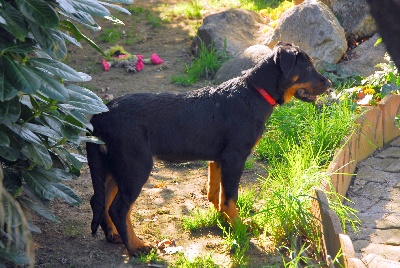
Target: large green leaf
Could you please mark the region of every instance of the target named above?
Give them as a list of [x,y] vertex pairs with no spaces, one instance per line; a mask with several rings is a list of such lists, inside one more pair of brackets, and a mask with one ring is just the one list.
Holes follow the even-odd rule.
[[57,0],[57,1],[59,5],[59,7],[61,11],[66,13],[69,14],[75,13],[76,11],[75,9],[68,0]]
[[0,57],[0,102],[2,102],[6,100],[9,100],[13,98],[17,95],[18,91],[7,81],[6,75],[3,63],[3,57]]
[[40,83],[39,79],[36,74],[22,65],[18,62],[6,56],[2,57],[5,69],[7,79],[17,90],[22,91],[29,94],[36,92],[40,87]]
[[131,13],[126,9],[118,5],[111,4],[106,2],[99,1],[99,3],[103,5],[117,10],[128,15],[131,15]]
[[36,193],[38,197],[48,200],[52,200],[56,195],[51,182],[44,177],[34,172],[27,170],[21,170],[22,177],[29,187],[31,189]]
[[[10,249],[6,249],[6,247],[0,247],[0,259],[4,259],[9,261],[10,262],[21,265],[29,265],[31,262],[30,258],[29,258],[25,252],[21,252],[20,250]],[[1,265],[1,261],[0,263]]]
[[2,102],[1,101],[0,110],[0,123],[2,123],[6,125],[10,125],[14,123],[18,120],[21,113],[21,109],[20,100],[18,96],[17,96],[12,99],[8,101]]
[[23,126],[16,124],[12,124],[14,125],[8,126],[8,128],[20,137],[25,140],[31,143],[33,143],[39,146],[43,146],[43,142],[41,140],[37,135],[27,128]]
[[67,181],[72,179],[72,175],[68,172],[62,169],[54,168],[48,170],[37,168],[34,170],[39,174],[45,177],[50,181],[55,182]]
[[44,27],[53,28],[57,28],[59,21],[58,15],[54,9],[46,2],[42,0],[15,0],[16,3],[21,13],[30,20]]
[[0,156],[3,158],[13,162],[17,160],[20,155],[19,151],[11,147],[7,146],[0,146]]
[[40,79],[41,85],[39,91],[41,92],[45,95],[50,99],[66,102],[69,98],[67,89],[66,89],[62,83],[52,77],[49,76],[49,74],[44,72],[37,69],[34,70],[34,71]]
[[60,107],[60,110],[68,116],[64,119],[68,122],[75,125],[79,126],[79,124],[86,127],[87,128],[92,131],[93,129],[93,127],[89,121],[84,114],[81,113],[72,109],[66,109],[62,107]]
[[71,0],[69,1],[74,8],[95,16],[100,16],[102,17],[110,15],[110,14],[109,10],[100,4],[95,0]]
[[33,58],[28,61],[31,63],[35,66],[43,69],[55,75],[68,81],[75,82],[83,82],[83,80],[79,72],[75,71],[74,69],[63,63],[55,60],[44,58]]
[[7,23],[5,19],[1,16],[0,17],[0,24],[6,25]]
[[54,222],[60,222],[60,218],[54,214],[49,211],[49,210],[42,206],[37,204],[30,200],[25,198],[19,198],[19,201],[25,206],[39,214],[41,216],[45,218]]
[[94,21],[93,17],[89,14],[78,10],[77,12],[70,14],[65,13],[61,12],[60,13],[66,17],[76,21],[95,31],[100,31],[101,29],[101,27]]
[[60,135],[63,136],[63,125],[62,121],[58,117],[51,115],[47,114],[43,114],[44,119],[48,126]]
[[67,48],[63,37],[58,30],[54,30],[49,28],[45,28],[33,23],[30,25],[31,31],[35,38],[38,42],[43,50],[47,52],[52,58],[58,60],[62,60],[66,57],[67,53]]
[[28,158],[33,162],[37,164],[42,166],[47,169],[51,168],[53,163],[50,155],[49,152],[46,147],[42,145],[38,145],[30,143],[28,143],[26,147],[23,148],[21,152]]
[[9,52],[17,53],[22,54],[27,54],[34,50],[36,48],[31,44],[24,43],[22,44],[15,44],[13,43],[4,48],[2,52],[4,53]]
[[0,8],[0,14],[6,22],[8,24],[5,26],[5,29],[17,38],[22,41],[24,41],[26,37],[27,37],[29,32],[28,30],[28,26],[21,13],[17,10],[11,5],[5,1],[2,1],[3,8]]
[[82,204],[82,200],[80,198],[72,189],[65,185],[61,183],[53,183],[54,189],[53,189],[55,193],[58,197],[62,198],[69,204],[75,206],[81,205]]
[[63,137],[61,136],[55,131],[49,127],[48,126],[35,124],[29,123],[24,124],[25,127],[35,133],[41,134],[42,135],[53,139],[57,141],[62,139]]
[[135,1],[131,0],[108,0],[106,1],[110,2],[125,4],[131,4]]
[[81,141],[84,142],[89,142],[97,144],[106,144],[98,138],[99,137],[91,136],[81,136]]
[[6,133],[0,130],[0,146],[9,146],[10,142],[10,140]]
[[[83,39],[91,46],[100,53],[104,56],[106,56],[104,52],[89,38],[79,31],[79,30],[71,21],[67,20],[64,20],[60,22],[60,28],[66,30],[75,36],[78,42],[79,41]],[[81,44],[77,45],[80,46],[80,45]]]
[[71,84],[66,86],[69,90],[70,98],[69,104],[74,105],[76,109],[81,112],[89,114],[93,114],[100,113],[108,111],[107,107],[97,95],[91,91],[85,88]]
[[74,174],[78,175],[75,172],[79,172],[83,165],[81,161],[80,161],[73,155],[67,150],[63,148],[57,148],[55,150],[60,158],[65,162],[69,164],[70,166],[71,171],[75,171],[74,172]]

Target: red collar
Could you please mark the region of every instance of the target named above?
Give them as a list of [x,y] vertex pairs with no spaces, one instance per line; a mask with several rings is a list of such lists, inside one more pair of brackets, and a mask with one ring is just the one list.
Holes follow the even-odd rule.
[[276,100],[264,89],[262,88],[256,88],[258,91],[268,103],[272,106],[278,105],[277,104]]

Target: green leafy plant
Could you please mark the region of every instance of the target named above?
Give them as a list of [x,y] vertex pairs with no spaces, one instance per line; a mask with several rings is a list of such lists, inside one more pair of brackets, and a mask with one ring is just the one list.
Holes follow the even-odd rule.
[[[122,23],[112,15],[106,7],[113,8],[129,14],[124,8],[110,3],[95,0],[79,1],[10,0],[0,1],[0,162],[4,175],[0,176],[1,203],[0,208],[0,266],[4,265],[3,260],[19,264],[34,264],[30,252],[30,243],[29,232],[40,229],[27,221],[23,209],[29,209],[50,220],[59,221],[58,217],[47,210],[46,206],[53,198],[58,198],[72,205],[80,205],[81,198],[63,182],[78,176],[83,164],[86,160],[82,153],[81,142],[101,142],[87,133],[92,127],[85,115],[107,112],[107,108],[96,94],[87,89],[76,84],[91,79],[88,75],[76,71],[62,62],[67,54],[66,41],[81,47],[80,40],[85,41],[102,54],[101,49],[80,31],[73,22],[81,24],[93,30],[100,30],[99,26],[94,20],[92,16],[104,17],[118,23]],[[128,0],[121,0],[122,4],[133,2]]]
[[182,220],[182,226],[184,230],[194,231],[199,229],[204,228],[212,227],[217,225],[218,218],[220,217],[219,213],[212,207],[210,207],[205,210],[201,210],[197,209],[191,212],[189,216],[187,217],[183,217]]
[[180,253],[178,256],[177,260],[171,265],[171,267],[176,268],[196,268],[200,267],[205,268],[216,268],[220,267],[213,261],[211,254],[204,256],[199,256],[195,258],[195,259],[191,261],[187,259],[184,255],[185,254]]
[[372,105],[376,105],[382,98],[389,94],[400,94],[400,76],[399,72],[390,56],[386,53],[385,58],[384,56],[386,62],[378,64],[377,67],[382,70],[377,71],[373,74],[367,77],[361,81],[361,86],[365,89],[373,89],[373,98],[371,102]]
[[215,74],[222,64],[229,59],[229,58],[225,52],[219,52],[212,46],[208,49],[202,42],[198,59],[195,58],[191,65],[186,67],[186,74],[172,77],[172,82],[176,84],[184,86],[188,86],[192,85],[197,82],[201,78],[212,79]]

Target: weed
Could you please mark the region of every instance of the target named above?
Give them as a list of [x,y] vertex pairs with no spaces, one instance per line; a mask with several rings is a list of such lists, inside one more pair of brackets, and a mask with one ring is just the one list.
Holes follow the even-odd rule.
[[223,231],[224,241],[223,243],[228,247],[228,249],[231,253],[231,257],[232,263],[234,267],[242,266],[244,267],[248,265],[249,257],[245,255],[250,246],[250,235],[248,231],[248,226],[239,220],[235,220],[234,226],[223,226],[222,222],[218,221],[219,228]]
[[193,261],[189,261],[184,255],[183,253],[179,253],[177,259],[174,264],[171,265],[172,268],[200,268],[198,267],[207,268],[218,268],[219,266],[213,261],[212,256],[211,254],[204,256],[200,256],[196,257]]
[[217,71],[221,66],[228,58],[225,49],[222,53],[215,50],[212,44],[211,48],[207,48],[203,43],[201,43],[199,57],[195,59],[189,67],[186,67],[186,74],[172,77],[172,82],[179,85],[186,86],[192,85],[197,82],[201,78],[211,80]]
[[184,230],[194,231],[199,229],[204,228],[215,226],[217,225],[217,221],[220,216],[218,212],[212,207],[209,207],[208,209],[201,211],[198,209],[195,210],[190,213],[190,216],[182,218],[182,226]]
[[164,21],[161,18],[150,13],[146,16],[146,18],[148,22],[151,26],[152,28],[156,28],[161,27]]
[[142,253],[144,254],[140,254],[138,258],[134,258],[133,260],[133,264],[164,264],[165,262],[164,260],[160,258],[158,254],[157,249],[152,249],[148,254]]
[[202,16],[201,12],[202,8],[200,1],[196,0],[190,0],[192,1],[180,3],[174,6],[174,7],[171,12],[172,15],[177,16],[183,16],[189,19],[197,19],[202,17]]
[[112,44],[114,44],[118,42],[121,38],[122,34],[122,32],[120,29],[116,28],[108,28],[110,29],[105,29],[102,33],[99,38],[100,41],[105,42]]
[[68,225],[64,231],[65,236],[72,238],[78,237],[78,236],[82,235],[82,223],[78,223],[76,224],[72,224]]

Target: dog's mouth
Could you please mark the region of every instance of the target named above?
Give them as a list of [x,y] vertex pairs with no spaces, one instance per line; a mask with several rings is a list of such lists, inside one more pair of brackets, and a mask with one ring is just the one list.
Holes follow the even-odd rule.
[[307,102],[315,102],[319,96],[311,94],[305,91],[305,89],[300,89],[295,92],[294,97],[300,100]]

